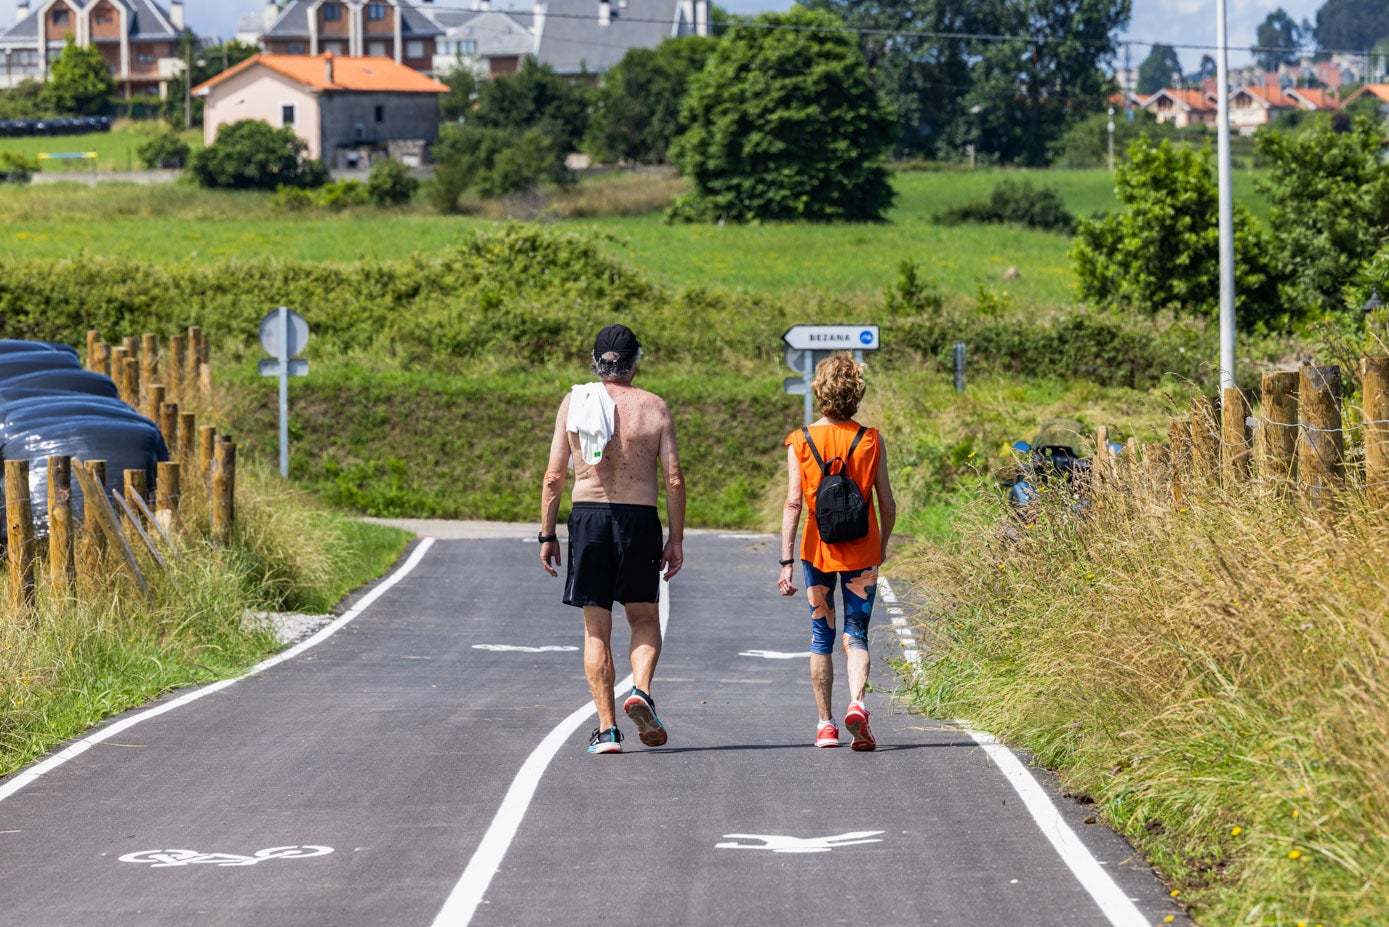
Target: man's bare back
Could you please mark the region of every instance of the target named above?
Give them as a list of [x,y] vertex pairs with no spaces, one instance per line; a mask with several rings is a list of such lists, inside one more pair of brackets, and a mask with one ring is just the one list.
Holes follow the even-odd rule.
[[[674,454],[674,431],[672,418],[664,401],[656,395],[631,385],[609,382],[602,384],[615,403],[613,434],[598,464],[590,465],[582,460],[578,433],[565,433],[571,459],[574,463],[575,479],[571,500],[586,502],[608,502],[655,505],[658,498],[658,463],[662,473],[674,469],[678,478],[678,462]],[[570,397],[566,397],[559,412],[559,420],[567,419]],[[668,457],[661,456],[663,442],[668,450]]]

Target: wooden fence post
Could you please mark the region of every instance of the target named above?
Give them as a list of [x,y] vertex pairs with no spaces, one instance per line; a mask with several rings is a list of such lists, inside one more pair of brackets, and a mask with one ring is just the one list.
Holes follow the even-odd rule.
[[235,458],[236,446],[227,435],[217,437],[212,473],[212,517],[211,521],[213,538],[216,543],[225,544],[230,541],[235,518]]
[[100,342],[99,332],[96,330],[88,330],[86,334],[86,351],[84,359],[84,365],[87,370],[96,372],[97,370],[95,363],[97,351],[97,346]]
[[1101,481],[1110,480],[1114,477],[1114,456],[1109,446],[1110,440],[1108,426],[1101,425],[1096,428],[1095,450],[1094,459],[1092,465],[1092,475]]
[[200,366],[202,329],[197,326],[189,326],[187,340],[187,356],[184,369],[185,378],[184,391],[185,398],[198,393],[200,380]]
[[180,512],[181,490],[180,485],[181,465],[175,462],[159,462],[157,465],[155,514],[157,519],[166,532],[171,531],[173,526],[182,524]]
[[1202,481],[1217,477],[1221,463],[1219,402],[1216,397],[1204,396],[1193,399],[1191,422],[1191,452],[1193,467],[1193,476],[1196,481]]
[[167,369],[165,373],[165,381],[169,391],[168,395],[169,401],[180,402],[186,402],[185,379],[184,369],[186,358],[186,348],[184,335],[176,334],[169,338],[169,351],[166,358],[167,362]]
[[123,374],[125,381],[124,391],[127,398],[126,403],[136,410],[142,410],[143,406],[140,401],[141,392],[139,376],[139,359],[126,355],[122,361]]
[[95,475],[84,471],[79,467],[73,471],[83,489],[84,501],[90,501],[90,510],[95,514],[95,527],[105,534],[107,540],[120,556],[126,572],[145,596],[147,602],[153,603],[153,596],[135,559],[133,551],[121,531],[112,507],[106,497],[103,485],[95,479]]
[[89,357],[90,370],[108,377],[112,376],[111,364],[112,358],[110,345],[103,342],[97,342],[94,351]]
[[1341,486],[1343,479],[1344,442],[1340,404],[1341,396],[1341,370],[1337,365],[1302,367],[1299,372],[1299,430],[1297,450],[1298,481],[1310,490],[1314,502],[1319,502],[1330,493]]
[[138,358],[139,346],[139,340],[133,336],[124,336],[122,339],[122,345],[126,352],[128,357],[134,358]]
[[199,452],[198,457],[199,473],[205,487],[210,491],[213,461],[217,436],[215,426],[202,426],[199,430]]
[[191,473],[197,459],[197,433],[196,417],[195,413],[180,412],[178,434],[177,458]]
[[114,346],[109,351],[110,375],[116,384],[120,400],[135,407],[129,395],[125,362],[127,358],[127,354],[124,348],[120,346]]
[[1389,502],[1389,357],[1363,357],[1361,363],[1365,440],[1365,482],[1367,494],[1370,500],[1381,506]]
[[1288,480],[1294,477],[1298,431],[1298,405],[1297,392],[1299,377],[1297,372],[1283,371],[1263,374],[1260,418],[1256,439],[1258,451],[1258,469],[1261,477]]
[[[98,575],[106,550],[104,533],[100,530],[99,507],[100,500],[92,498],[86,491],[86,481],[79,476],[78,481],[83,490],[84,528],[85,540],[82,551],[85,569],[78,571],[94,578]],[[104,492],[106,460],[89,460],[84,462],[77,461],[78,466],[85,466],[97,485]]]
[[1235,488],[1249,479],[1252,453],[1251,440],[1251,431],[1248,424],[1251,396],[1251,391],[1240,388],[1227,388],[1222,391],[1221,423],[1222,482],[1226,489]]
[[179,427],[179,408],[176,403],[167,401],[160,404],[159,416],[157,420],[161,431],[164,437],[166,445],[172,453],[177,446],[180,438]]
[[142,408],[143,414],[153,422],[159,424],[161,411],[165,400],[166,389],[163,385],[151,383],[145,386],[145,404]]
[[74,560],[71,497],[71,458],[64,455],[50,455],[47,462],[48,490],[47,504],[49,531],[49,570],[53,594],[59,601],[65,599],[71,590],[74,576]]
[[[159,350],[159,343],[157,335],[150,333],[145,333],[141,335],[140,358],[140,380],[146,392],[146,399],[151,386],[156,380],[158,368]],[[147,416],[153,419],[157,419],[157,412],[155,416]]]
[[10,602],[16,610],[31,608],[34,603],[34,542],[29,480],[29,462],[24,460],[6,460],[4,470],[5,476],[4,499],[6,512]]
[[137,496],[143,499],[148,499],[148,475],[145,469],[125,469],[124,474],[124,494],[127,501]]

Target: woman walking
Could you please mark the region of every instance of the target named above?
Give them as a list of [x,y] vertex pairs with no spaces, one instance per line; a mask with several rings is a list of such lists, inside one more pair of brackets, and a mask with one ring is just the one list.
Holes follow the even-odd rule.
[[869,727],[869,713],[863,702],[869,670],[867,631],[878,581],[878,568],[884,561],[896,513],[887,467],[886,451],[877,429],[864,427],[854,419],[865,391],[863,368],[848,352],[831,356],[817,365],[811,388],[822,415],[816,422],[787,436],[788,489],[783,516],[779,590],[784,597],[794,595],[795,540],[802,508],[809,508],[799,556],[810,609],[812,635],[810,669],[819,716],[815,739],[816,747],[839,747],[839,729],[832,710],[834,672],[832,659],[836,622],[834,588],[839,585],[843,609],[842,645],[845,652],[851,700],[842,720],[852,736],[851,749],[870,752],[877,745]]

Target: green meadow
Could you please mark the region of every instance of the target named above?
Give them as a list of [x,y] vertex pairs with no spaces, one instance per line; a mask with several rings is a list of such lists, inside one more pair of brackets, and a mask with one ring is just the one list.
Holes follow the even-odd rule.
[[[67,153],[88,153],[96,155],[95,159],[68,160],[60,159],[43,159],[40,170],[44,173],[83,173],[138,170],[143,168],[136,154],[140,146],[153,135],[167,130],[162,124],[143,122],[134,123],[118,121],[111,131],[78,135],[10,137],[0,138],[0,153],[6,152],[36,159],[42,154]],[[178,134],[193,148],[202,147],[202,131],[195,130]]]

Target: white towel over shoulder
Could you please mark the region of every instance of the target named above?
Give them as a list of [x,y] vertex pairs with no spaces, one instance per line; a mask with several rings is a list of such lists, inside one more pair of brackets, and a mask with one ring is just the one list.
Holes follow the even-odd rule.
[[603,451],[614,431],[615,403],[602,383],[588,383],[572,387],[566,427],[568,432],[578,433],[580,442],[581,456],[586,464],[595,465],[601,460]]

